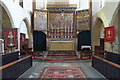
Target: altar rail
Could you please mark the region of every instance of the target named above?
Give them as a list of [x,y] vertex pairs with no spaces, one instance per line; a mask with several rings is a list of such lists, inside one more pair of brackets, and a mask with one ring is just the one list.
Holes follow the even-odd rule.
[[[105,57],[106,53],[106,51],[80,51],[79,55],[80,53],[80,59],[91,58],[93,58],[91,57],[95,55],[98,56]],[[25,56],[30,55],[35,58],[36,57],[43,57],[44,59],[45,53],[44,51],[19,51],[20,55],[21,56]],[[56,56],[63,55],[61,54],[56,55],[58,54],[54,55]],[[95,54],[97,53],[105,53],[103,54]],[[63,53],[66,51],[60,51],[60,53],[64,52]],[[57,52],[59,51],[55,51],[53,52]],[[67,54],[67,51],[66,52]],[[69,52],[70,52],[70,51],[69,50]],[[71,51],[71,53],[72,53],[72,52]]]

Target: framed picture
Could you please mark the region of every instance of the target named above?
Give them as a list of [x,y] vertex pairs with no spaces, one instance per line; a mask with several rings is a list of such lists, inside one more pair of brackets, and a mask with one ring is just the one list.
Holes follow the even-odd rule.
[[84,10],[82,10],[76,11],[76,18],[77,30],[90,30],[90,10],[88,9]]
[[47,11],[43,10],[34,10],[34,30],[42,31],[43,30],[47,30]]

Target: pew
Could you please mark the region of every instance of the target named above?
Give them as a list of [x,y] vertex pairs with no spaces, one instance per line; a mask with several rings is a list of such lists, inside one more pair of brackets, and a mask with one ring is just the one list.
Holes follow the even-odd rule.
[[19,59],[19,57],[18,52],[14,52],[12,53],[8,53],[0,55],[0,59],[2,64],[0,64],[0,66],[2,66],[11,62]]
[[113,53],[111,52],[107,52],[106,55],[105,59],[115,63],[120,65],[120,54]]
[[14,61],[4,65],[0,67],[0,71],[2,75],[2,79],[4,80],[8,79],[12,80],[13,78],[15,80],[26,71],[31,67],[32,67],[32,57],[31,56],[27,56],[25,57],[24,57],[20,59]]
[[[120,65],[114,62],[113,60],[107,60],[107,59],[110,59],[110,55],[109,54],[106,54],[106,55],[109,55],[109,57],[107,56],[107,59],[106,58],[102,58],[98,56],[93,56],[93,58],[92,58],[92,67],[96,69],[98,71],[108,79],[120,80]],[[120,60],[120,59],[117,59]],[[113,62],[112,61],[113,61]]]

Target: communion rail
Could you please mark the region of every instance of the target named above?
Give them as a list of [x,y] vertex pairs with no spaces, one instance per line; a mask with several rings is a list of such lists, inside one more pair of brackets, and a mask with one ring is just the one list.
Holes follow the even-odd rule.
[[[95,56],[93,55],[98,56],[105,57],[106,51],[81,51],[77,53],[80,55],[80,59],[91,58],[93,57],[91,56]],[[22,56],[26,56],[30,55],[35,58],[36,57],[43,57],[44,59],[45,53],[44,51],[19,51],[21,57]],[[60,54],[56,54],[55,56],[60,56]],[[71,51],[71,53],[72,53],[72,52]],[[61,53],[61,55],[62,55],[62,54]],[[54,56],[54,55],[53,54],[53,56]]]

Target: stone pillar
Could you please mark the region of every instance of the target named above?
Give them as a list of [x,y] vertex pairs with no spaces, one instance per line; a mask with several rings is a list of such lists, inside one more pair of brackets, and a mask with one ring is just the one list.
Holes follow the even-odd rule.
[[[0,6],[0,39],[2,39],[2,6]],[[1,1],[0,3],[1,5]]]

